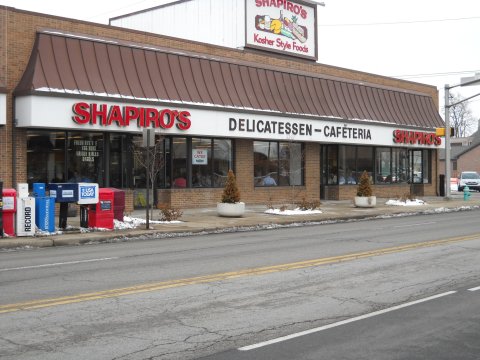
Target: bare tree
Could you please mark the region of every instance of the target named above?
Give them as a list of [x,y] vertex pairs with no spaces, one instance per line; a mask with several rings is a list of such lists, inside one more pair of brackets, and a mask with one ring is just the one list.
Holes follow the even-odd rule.
[[449,104],[458,104],[450,107],[450,125],[454,130],[454,137],[466,137],[472,134],[476,130],[477,120],[474,118],[467,101],[461,102],[464,98],[458,94],[450,93],[449,100]]
[[[146,187],[150,185],[152,192],[152,196],[154,193],[154,185],[158,175],[160,171],[164,168],[165,162],[163,147],[164,143],[161,138],[156,138],[155,144],[149,147],[149,148],[142,146],[142,140],[140,137],[138,142],[132,142],[132,152],[134,156],[135,162],[145,169],[146,177]],[[153,209],[152,208],[150,212],[152,217],[153,215]],[[149,160],[147,163],[147,157]]]

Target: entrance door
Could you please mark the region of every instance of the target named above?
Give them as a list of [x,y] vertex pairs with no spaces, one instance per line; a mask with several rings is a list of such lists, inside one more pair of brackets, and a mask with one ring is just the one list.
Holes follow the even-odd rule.
[[409,150],[409,175],[408,173],[409,178],[411,193],[413,195],[424,196],[424,191],[423,180],[426,174],[424,174],[423,167],[424,161],[423,157],[424,153],[422,150]]

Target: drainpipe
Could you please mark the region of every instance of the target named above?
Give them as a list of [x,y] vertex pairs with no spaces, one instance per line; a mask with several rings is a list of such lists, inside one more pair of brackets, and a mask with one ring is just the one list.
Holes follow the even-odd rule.
[[15,114],[15,98],[13,93],[11,97],[12,99],[12,150],[11,154],[12,158],[12,187],[15,188],[15,186],[17,179],[16,173],[17,169],[17,162],[15,154],[16,154],[16,142],[15,131],[17,124],[17,120]]

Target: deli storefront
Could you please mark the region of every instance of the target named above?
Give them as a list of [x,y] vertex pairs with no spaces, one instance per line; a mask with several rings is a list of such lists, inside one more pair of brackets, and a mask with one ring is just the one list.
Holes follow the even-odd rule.
[[146,171],[139,154],[145,128],[155,131],[155,202],[182,208],[210,206],[219,201],[228,169],[235,171],[243,202],[254,204],[297,202],[303,199],[349,199],[355,194],[357,181],[365,169],[371,177],[378,197],[400,196],[412,192],[418,195],[437,195],[437,149],[443,146],[434,129],[443,124],[430,95],[418,92],[255,63],[171,50],[76,34],[45,30],[38,32],[28,66],[14,93],[16,126],[26,131],[26,166],[27,182],[97,182],[101,186],[127,189],[127,208],[145,207]]

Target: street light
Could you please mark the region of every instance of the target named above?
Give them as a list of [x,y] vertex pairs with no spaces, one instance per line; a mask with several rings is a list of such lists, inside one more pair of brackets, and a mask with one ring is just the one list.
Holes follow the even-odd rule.
[[457,87],[469,86],[474,85],[480,82],[480,73],[476,73],[475,76],[462,78],[460,84],[452,86],[445,84],[445,179],[445,198],[450,201],[451,195],[450,181],[451,173],[451,159],[450,136],[450,116],[449,112],[450,108],[464,102],[469,100],[479,95],[480,93],[474,95],[452,104],[449,103],[449,93],[450,89]]

